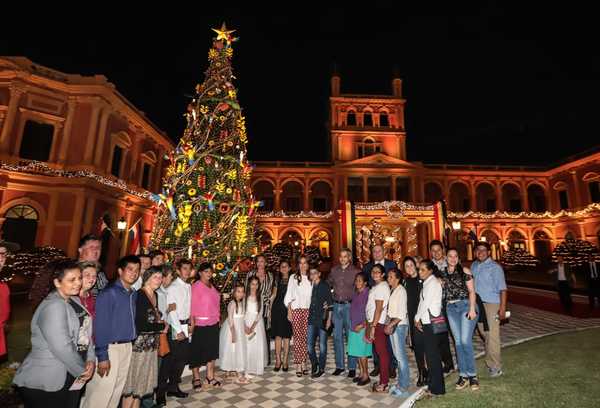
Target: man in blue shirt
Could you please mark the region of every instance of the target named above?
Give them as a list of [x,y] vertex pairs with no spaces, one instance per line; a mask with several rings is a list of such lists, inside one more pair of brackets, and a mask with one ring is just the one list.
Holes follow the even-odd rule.
[[135,311],[137,294],[132,286],[138,278],[140,267],[140,259],[136,256],[130,255],[120,259],[117,265],[119,278],[113,283],[100,292],[96,301],[96,314],[93,330],[95,341],[95,349],[97,360],[97,371],[92,379],[87,385],[86,394],[81,406],[83,408],[116,408],[119,404],[129,369],[132,350],[132,343],[137,335],[135,324]]
[[[489,330],[485,335],[486,363],[491,377],[498,377],[502,375],[500,330],[500,322],[506,318],[507,290],[503,268],[490,257],[490,245],[486,242],[477,242],[476,251],[477,260],[472,263],[471,270],[474,277],[475,289],[484,304]],[[484,331],[481,323],[479,323],[479,331],[484,334]]]

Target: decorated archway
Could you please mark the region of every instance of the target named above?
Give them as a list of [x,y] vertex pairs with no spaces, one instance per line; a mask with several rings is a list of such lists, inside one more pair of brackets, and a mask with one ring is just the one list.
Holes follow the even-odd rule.
[[428,242],[432,239],[444,239],[446,225],[442,201],[432,205],[417,205],[399,201],[386,201],[379,203],[359,203],[343,202],[339,214],[341,220],[342,246],[351,247],[357,260],[361,265],[370,261],[373,245],[383,245],[386,258],[399,262],[404,256],[411,255],[427,256]]

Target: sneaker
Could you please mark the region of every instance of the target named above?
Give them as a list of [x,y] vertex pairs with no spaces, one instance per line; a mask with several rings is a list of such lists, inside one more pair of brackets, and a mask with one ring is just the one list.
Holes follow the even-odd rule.
[[461,376],[459,376],[458,380],[456,383],[455,388],[456,390],[460,390],[464,389],[469,385],[469,381],[465,377]]
[[389,393],[395,397],[403,398],[407,398],[411,395],[410,393],[399,388],[395,388],[393,392]]
[[336,368],[334,372],[332,372],[333,377],[334,376],[338,376],[344,372],[344,369]]
[[314,379],[319,378],[322,376],[323,376],[324,372],[323,370],[318,370],[318,371],[312,374],[311,377],[312,378]]
[[347,377],[350,378],[354,379],[356,376],[356,370],[349,370],[348,375]]
[[503,375],[503,373],[502,369],[489,369],[489,375],[491,378],[495,378],[499,377]]
[[480,389],[480,387],[478,379],[476,376],[472,376],[474,377],[469,377],[469,382],[470,388],[472,391],[476,391]]

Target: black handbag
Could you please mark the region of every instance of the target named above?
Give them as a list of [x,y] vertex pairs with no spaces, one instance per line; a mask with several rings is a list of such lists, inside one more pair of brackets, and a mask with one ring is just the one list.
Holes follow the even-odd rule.
[[448,327],[446,319],[442,313],[441,312],[439,316],[433,316],[429,310],[428,308],[428,310],[431,326],[433,334],[443,334],[448,332]]

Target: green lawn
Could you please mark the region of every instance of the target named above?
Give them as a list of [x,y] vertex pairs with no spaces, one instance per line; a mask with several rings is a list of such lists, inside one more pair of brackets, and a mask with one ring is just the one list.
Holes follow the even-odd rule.
[[503,350],[504,375],[497,379],[490,379],[487,374],[483,360],[478,361],[481,389],[475,393],[469,390],[457,391],[453,388],[457,378],[454,374],[447,378],[446,387],[448,393],[444,396],[431,400],[418,401],[416,408],[437,407],[503,407],[600,407],[600,328],[577,332],[550,336],[508,348]]

